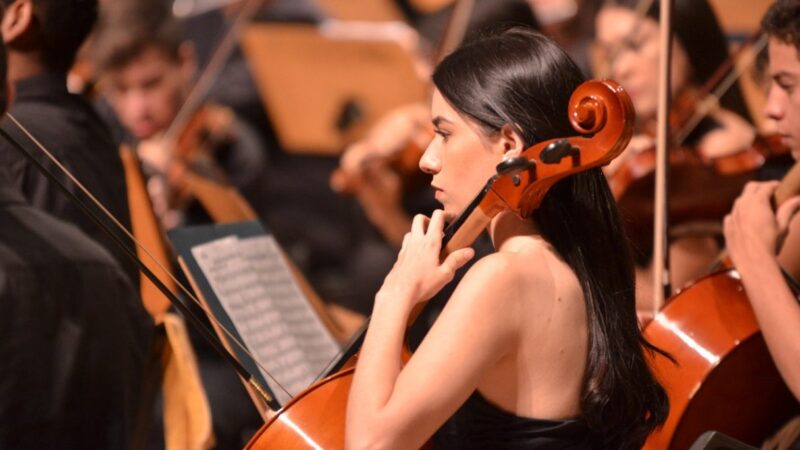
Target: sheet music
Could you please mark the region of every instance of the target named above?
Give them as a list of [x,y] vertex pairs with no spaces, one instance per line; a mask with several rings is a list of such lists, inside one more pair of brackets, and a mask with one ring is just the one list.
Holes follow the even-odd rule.
[[[192,253],[217,297],[239,332],[245,344],[257,360],[294,396],[310,385],[319,373],[338,351],[337,344],[309,304],[294,281],[279,248],[271,236],[265,235],[243,239],[231,236],[193,247]],[[285,404],[289,399],[268,375],[263,374],[281,404]]]

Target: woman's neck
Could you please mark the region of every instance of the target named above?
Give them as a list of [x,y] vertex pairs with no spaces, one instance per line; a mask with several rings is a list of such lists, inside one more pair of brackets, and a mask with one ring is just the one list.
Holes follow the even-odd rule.
[[518,237],[538,237],[540,233],[538,228],[532,219],[521,219],[514,213],[510,211],[504,211],[493,218],[489,226],[489,232],[493,245],[496,250],[508,250],[513,251],[518,250],[516,242]]

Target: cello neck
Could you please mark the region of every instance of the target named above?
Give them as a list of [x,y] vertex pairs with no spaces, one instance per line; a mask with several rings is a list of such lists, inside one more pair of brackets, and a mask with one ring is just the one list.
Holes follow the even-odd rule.
[[[496,206],[502,201],[492,189],[498,176],[494,175],[490,178],[482,190],[459,217],[448,225],[444,232],[439,260],[444,260],[451,252],[471,245],[489,225],[493,216],[500,212],[503,208]],[[345,347],[338,359],[323,372],[322,378],[329,376],[343,369],[351,362],[362,346],[370,320],[368,317],[362,326]],[[408,328],[412,325],[424,309],[427,303],[420,303],[415,306],[411,312],[407,324]]]
[[481,191],[458,218],[449,224],[444,231],[440,256],[441,262],[451,253],[459,249],[465,248],[471,245],[487,227],[495,215],[504,208],[498,206],[502,202],[492,188],[498,177],[493,175],[487,182]]

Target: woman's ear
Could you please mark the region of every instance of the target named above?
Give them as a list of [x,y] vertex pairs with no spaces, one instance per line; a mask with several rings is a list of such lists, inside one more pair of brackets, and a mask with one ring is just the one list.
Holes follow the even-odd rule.
[[0,25],[0,32],[2,32],[3,42],[13,45],[17,41],[31,29],[34,18],[34,7],[31,0],[18,0],[6,7]]
[[500,145],[505,158],[507,158],[519,156],[524,149],[524,143],[521,137],[510,124],[504,124],[499,132],[499,140],[498,144]]

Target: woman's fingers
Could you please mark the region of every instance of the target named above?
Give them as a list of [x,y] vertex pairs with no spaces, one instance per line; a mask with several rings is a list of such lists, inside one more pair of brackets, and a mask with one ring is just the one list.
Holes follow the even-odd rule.
[[412,226],[411,231],[412,235],[424,235],[428,225],[430,219],[426,216],[421,214],[417,214],[412,221]]
[[450,253],[442,264],[442,268],[447,272],[450,277],[452,277],[454,273],[474,257],[475,251],[470,247],[465,247],[467,248],[460,249]]

